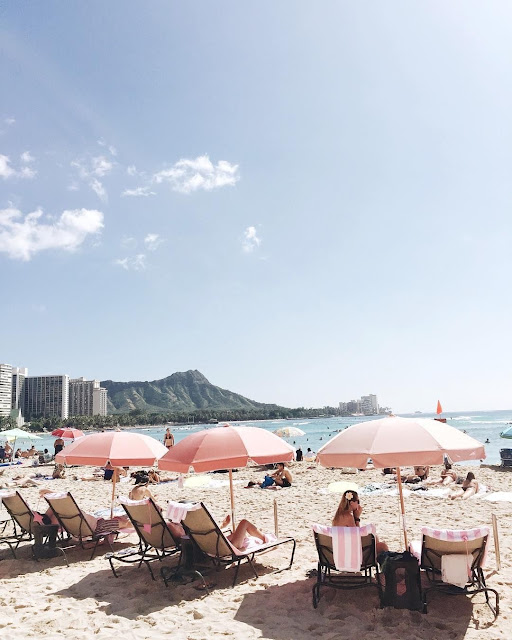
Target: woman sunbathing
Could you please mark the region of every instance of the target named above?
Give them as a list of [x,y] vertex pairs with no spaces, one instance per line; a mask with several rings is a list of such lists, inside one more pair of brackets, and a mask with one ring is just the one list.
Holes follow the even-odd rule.
[[426,482],[429,484],[440,484],[445,486],[457,483],[459,479],[459,477],[456,471],[452,469],[452,464],[445,462],[443,470],[440,475],[440,479],[437,480],[431,479]]
[[460,488],[455,490],[450,497],[452,500],[460,497],[464,500],[469,498],[479,492],[479,484],[476,480],[473,472],[468,472],[468,473]]
[[[231,543],[237,550],[242,551],[250,544],[250,540],[247,536],[247,534],[260,539],[262,543],[269,542],[274,539],[273,536],[266,535],[259,531],[252,523],[247,520],[243,519],[238,524],[233,533],[226,536]],[[231,521],[230,515],[227,515],[222,524],[220,529],[224,529]]]
[[[362,507],[359,500],[357,492],[352,490],[346,490],[343,495],[337,510],[332,522],[332,526],[343,527],[360,527],[360,518],[362,511]],[[380,541],[376,537],[376,551],[377,555],[383,551],[389,551],[388,547],[386,543]]]

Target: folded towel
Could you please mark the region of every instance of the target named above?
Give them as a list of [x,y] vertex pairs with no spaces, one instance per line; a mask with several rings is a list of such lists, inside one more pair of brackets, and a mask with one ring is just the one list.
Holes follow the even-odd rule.
[[442,581],[456,586],[462,588],[468,583],[468,573],[471,567],[472,557],[465,554],[447,554],[442,556],[441,561]]
[[362,550],[361,537],[372,533],[375,537],[375,527],[372,523],[361,527],[330,527],[317,524],[313,524],[313,529],[318,533],[332,537],[333,559],[337,570],[355,572],[360,570],[362,562]]
[[198,503],[180,503],[172,501],[169,501],[167,509],[167,518],[174,523],[180,523],[186,516],[188,511],[192,511],[200,509],[201,505]]

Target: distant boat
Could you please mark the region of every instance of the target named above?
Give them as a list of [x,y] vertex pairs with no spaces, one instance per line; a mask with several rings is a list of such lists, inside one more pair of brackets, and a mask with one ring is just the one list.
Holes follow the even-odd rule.
[[413,413],[418,414],[422,414],[422,411],[416,411]]

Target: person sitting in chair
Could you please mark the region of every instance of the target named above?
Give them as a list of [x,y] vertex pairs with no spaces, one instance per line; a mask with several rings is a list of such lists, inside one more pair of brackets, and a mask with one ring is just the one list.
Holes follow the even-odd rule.
[[[332,522],[332,527],[359,527],[362,510],[357,492],[352,490],[346,490],[343,494],[340,502]],[[376,551],[377,555],[383,551],[388,551],[389,549],[386,543],[380,541],[376,537]]]

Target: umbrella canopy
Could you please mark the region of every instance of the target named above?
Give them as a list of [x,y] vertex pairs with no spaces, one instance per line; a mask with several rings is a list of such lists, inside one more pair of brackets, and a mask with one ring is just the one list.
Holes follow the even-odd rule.
[[500,435],[500,437],[507,439],[512,439],[512,426],[504,430]]
[[290,461],[294,459],[294,448],[272,433],[263,429],[255,427],[241,427],[226,426],[205,430],[189,435],[169,450],[158,462],[159,468],[181,473],[187,473],[192,469],[196,472],[202,472],[229,469],[230,489],[233,525],[235,527],[234,501],[232,468],[244,467],[251,461],[260,464]]
[[90,435],[84,438],[80,438],[57,454],[55,460],[59,463],[82,465],[103,466],[109,461],[114,466],[152,466],[156,460],[167,452],[166,447],[155,439],[149,436],[136,433],[118,432],[104,432]]
[[318,451],[317,460],[325,467],[346,467],[365,468],[369,457],[376,468],[397,467],[397,480],[400,499],[404,540],[407,549],[407,537],[400,467],[404,465],[422,466],[426,465],[443,464],[445,454],[453,461],[478,460],[486,457],[484,446],[478,441],[455,428],[434,420],[418,418],[405,418],[390,416],[385,418],[360,423],[353,425],[334,437]]
[[479,460],[486,457],[483,444],[455,428],[432,419],[416,418],[406,418],[392,416],[352,425],[330,440],[318,451],[317,460],[324,466],[364,468],[371,457],[375,467],[379,468],[409,465],[427,465],[442,464],[447,454],[453,462],[469,460]]
[[73,428],[61,428],[55,430],[51,432],[51,435],[65,439],[76,439],[80,437],[84,436],[83,431]]
[[282,438],[300,437],[305,435],[304,431],[296,427],[283,427],[273,431],[274,434]]
[[[107,432],[94,434],[78,439],[57,454],[55,458],[56,462],[68,464],[102,466],[109,462],[114,466],[152,466],[157,459],[167,452],[167,448],[161,443],[152,437],[136,433],[118,432]],[[114,472],[113,481],[111,512],[112,517],[115,496],[116,476]]]
[[23,438],[31,440],[36,440],[41,439],[40,436],[35,435],[30,432],[17,428],[6,430],[0,432],[0,437],[4,437],[9,440],[14,440],[19,438],[19,439]]

